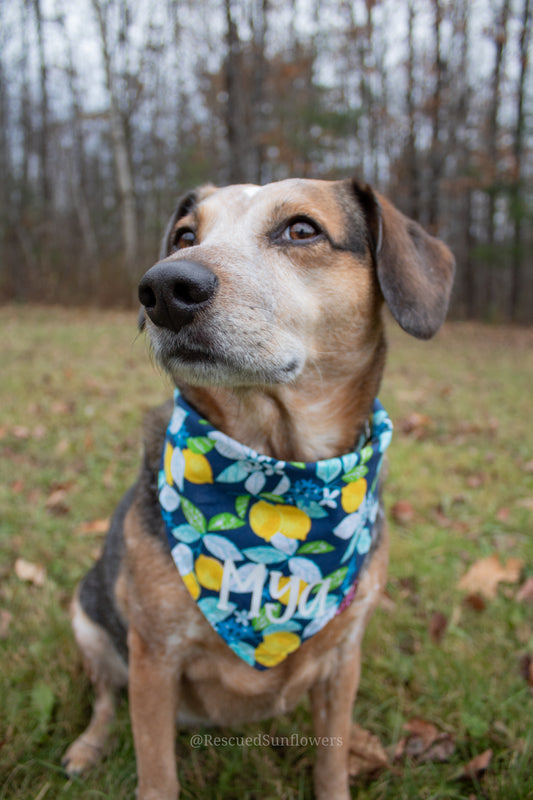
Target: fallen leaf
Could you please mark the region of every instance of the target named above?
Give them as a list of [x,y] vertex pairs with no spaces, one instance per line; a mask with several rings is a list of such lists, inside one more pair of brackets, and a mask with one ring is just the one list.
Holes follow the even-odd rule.
[[405,500],[399,500],[392,506],[391,511],[392,516],[395,521],[401,524],[406,524],[412,521],[414,514],[414,508],[410,502]]
[[363,774],[369,773],[387,767],[389,763],[387,755],[378,737],[353,722],[350,737],[349,762],[349,774],[353,777]]
[[528,473],[532,473],[533,471],[533,460],[531,460],[523,464],[522,469],[524,472]]
[[419,763],[438,762],[444,762],[449,760],[455,750],[455,741],[450,734],[440,731],[432,722],[419,718],[413,718],[404,725],[404,729],[408,732],[407,736],[402,738],[396,746],[394,753],[394,760],[397,761],[407,757]]
[[13,617],[12,613],[6,609],[0,609],[0,640],[4,640],[7,639],[10,625],[12,621]]
[[413,718],[405,723],[404,728],[410,735],[412,739],[417,739],[424,750],[428,748],[437,738],[439,734],[438,728],[432,723],[421,718]]
[[522,677],[524,678],[533,691],[533,659],[530,654],[525,654],[522,658],[520,662],[520,669]]
[[429,416],[415,412],[413,412],[399,421],[399,428],[402,433],[410,435],[419,440],[423,438],[427,435],[427,429],[431,423],[431,419]]
[[533,577],[528,577],[519,590],[516,595],[516,600],[520,602],[533,602]]
[[29,439],[31,434],[29,427],[17,425],[12,427],[11,431],[14,437],[21,440]]
[[83,522],[77,527],[76,531],[81,534],[101,534],[106,533],[109,527],[110,522],[110,518],[105,518],[84,522]]
[[486,477],[482,472],[478,474],[473,474],[467,477],[466,483],[469,488],[479,488],[485,483]]
[[516,506],[522,508],[524,508],[528,510],[533,510],[533,498],[523,498],[516,501]]
[[446,733],[441,733],[437,739],[422,755],[419,759],[419,763],[444,763],[448,761],[455,752],[455,742],[452,736]]
[[506,522],[509,520],[510,516],[510,511],[509,507],[504,507],[500,508],[496,515],[497,520],[501,522]]
[[22,558],[18,558],[15,562],[14,569],[16,576],[23,581],[32,583],[37,586],[41,586],[44,585],[46,577],[46,570],[42,565],[30,562]]
[[440,612],[435,612],[432,616],[429,625],[429,633],[432,641],[436,644],[440,643],[446,630],[448,624],[448,620],[447,616]]
[[45,506],[47,510],[55,514],[65,514],[70,510],[67,501],[66,503],[67,489],[59,488],[51,492],[51,493],[46,501]]
[[486,600],[479,594],[470,594],[465,598],[464,602],[468,607],[477,612],[481,612],[485,610],[487,606]]
[[46,436],[47,430],[45,426],[41,424],[34,426],[32,433],[32,437],[36,440],[42,440]]
[[458,585],[460,589],[472,595],[479,594],[488,599],[495,598],[499,582],[515,583],[519,581],[524,562],[516,558],[509,558],[505,566],[501,563],[498,555],[494,554],[488,557],[475,562],[460,580]]
[[457,777],[459,779],[472,779],[480,777],[489,767],[493,753],[492,749],[488,749],[475,757],[465,765]]

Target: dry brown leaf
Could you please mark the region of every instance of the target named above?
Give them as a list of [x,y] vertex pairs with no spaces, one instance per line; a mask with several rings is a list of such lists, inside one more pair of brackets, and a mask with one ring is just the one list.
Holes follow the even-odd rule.
[[413,738],[415,737],[419,739],[424,749],[427,749],[435,741],[439,734],[438,728],[432,723],[421,718],[413,718],[405,723],[404,728]]
[[486,600],[479,594],[470,594],[465,598],[464,603],[470,608],[475,611],[480,612],[485,610],[487,606]]
[[405,723],[404,728],[408,734],[399,741],[394,752],[394,760],[398,761],[406,757],[418,763],[437,762],[447,762],[455,750],[455,743],[453,738],[450,734],[440,731],[432,722],[419,718],[414,718]]
[[524,564],[522,560],[515,558],[509,558],[506,564],[502,564],[497,553],[485,558],[474,563],[461,579],[458,585],[460,589],[467,592],[471,595],[479,594],[489,599],[496,597],[499,582],[512,583],[518,583]]
[[522,498],[516,501],[516,506],[522,508],[524,508],[528,510],[533,510],[533,498]]
[[51,492],[46,501],[45,506],[47,510],[55,514],[63,514],[68,513],[69,509],[68,503],[66,502],[67,494],[67,490],[63,488],[58,488]]
[[12,621],[13,617],[12,613],[6,609],[0,609],[0,640],[4,640],[7,639],[10,625]]
[[441,641],[448,625],[448,620],[447,616],[440,612],[435,612],[432,616],[429,625],[429,632],[431,639],[435,644],[439,644]]
[[429,416],[415,412],[413,412],[401,420],[400,419],[399,427],[402,433],[408,434],[419,440],[425,437],[427,433],[427,429],[432,420]]
[[102,519],[98,519],[81,523],[76,529],[78,533],[83,534],[101,534],[106,533],[109,527],[110,522],[110,518],[104,518]]
[[41,586],[44,585],[46,578],[46,570],[42,565],[30,562],[22,558],[18,558],[15,562],[14,569],[16,576],[23,581],[32,583],[37,586]]
[[526,579],[516,594],[516,598],[519,603],[533,603],[533,578],[530,577]]
[[489,767],[493,753],[492,749],[488,749],[475,757],[465,765],[457,777],[460,779],[472,779],[480,777]]
[[401,524],[406,524],[413,520],[414,514],[414,508],[410,502],[405,500],[399,500],[391,507],[391,515],[395,521]]
[[520,602],[533,602],[533,577],[528,577],[519,590],[516,595],[516,600]]
[[533,659],[530,654],[525,654],[522,658],[520,662],[520,667],[521,673],[523,677],[527,682],[531,689],[533,690]]
[[522,469],[524,472],[529,473],[533,472],[533,460],[531,460],[523,464]]
[[353,777],[363,774],[370,773],[380,769],[386,768],[389,764],[387,755],[378,737],[355,723],[352,723],[350,738],[349,765],[349,774]]
[[501,522],[506,522],[509,520],[510,516],[510,508],[508,507],[503,507],[498,510],[498,511],[496,515],[497,520]]
[[434,743],[424,752],[418,760],[421,763],[444,763],[448,761],[455,752],[455,741],[451,735],[446,733],[441,733]]

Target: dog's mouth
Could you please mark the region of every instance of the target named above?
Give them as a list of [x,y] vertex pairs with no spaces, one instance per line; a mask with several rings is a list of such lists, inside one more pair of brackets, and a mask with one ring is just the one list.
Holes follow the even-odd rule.
[[253,347],[246,342],[245,331],[237,342],[231,343],[224,335],[208,336],[198,330],[193,333],[190,328],[176,333],[164,328],[158,327],[147,321],[146,327],[155,358],[168,373],[176,380],[183,380],[198,385],[212,385],[239,386],[283,384],[292,382],[302,370],[303,360],[296,355],[275,357],[264,348],[262,342]]

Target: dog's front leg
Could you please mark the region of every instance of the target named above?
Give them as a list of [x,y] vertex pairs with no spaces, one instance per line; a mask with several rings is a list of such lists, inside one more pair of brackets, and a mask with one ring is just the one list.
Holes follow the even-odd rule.
[[129,689],[130,711],[138,771],[138,800],[177,800],[179,796],[179,786],[176,767],[175,744],[179,678],[176,664],[163,652],[149,647],[135,629],[130,628],[128,639],[130,666]]
[[337,667],[327,679],[314,685],[310,692],[313,723],[316,736],[318,740],[314,774],[314,784],[316,800],[350,800],[348,765],[352,709],[360,678],[360,649],[358,645],[350,654],[340,653]]

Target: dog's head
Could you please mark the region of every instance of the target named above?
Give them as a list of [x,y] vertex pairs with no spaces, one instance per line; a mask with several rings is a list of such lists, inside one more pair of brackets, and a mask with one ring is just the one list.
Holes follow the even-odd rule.
[[455,264],[448,248],[398,211],[392,204],[369,187],[350,180],[333,182],[292,179],[262,186],[203,187],[183,197],[170,221],[162,244],[160,259],[140,281],[139,296],[144,312],[144,320],[157,358],[175,378],[196,384],[238,386],[291,383],[308,370],[316,370],[322,376],[364,366],[381,328],[380,308],[384,298],[396,320],[409,334],[428,339],[438,330],[446,314]]

